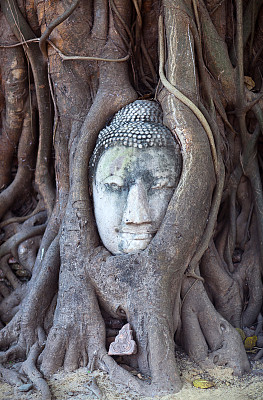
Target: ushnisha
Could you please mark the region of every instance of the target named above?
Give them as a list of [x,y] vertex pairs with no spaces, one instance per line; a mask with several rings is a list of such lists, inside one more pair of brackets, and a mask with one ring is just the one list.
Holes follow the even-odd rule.
[[162,122],[162,111],[160,105],[156,101],[142,100],[137,100],[134,102],[129,104],[116,113],[116,114],[108,125],[103,129],[99,133],[94,151],[93,152],[90,163],[90,169],[93,170],[100,156],[107,148],[119,145],[127,147],[132,147],[141,149],[148,147],[166,147],[170,145],[176,145],[176,149],[180,158],[180,148],[171,132]]

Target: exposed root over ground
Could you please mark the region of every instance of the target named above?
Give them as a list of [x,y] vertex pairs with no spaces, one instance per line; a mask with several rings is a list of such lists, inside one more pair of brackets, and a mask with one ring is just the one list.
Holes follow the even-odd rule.
[[[31,1],[0,0],[3,42],[2,47],[0,104],[2,116],[0,150],[6,152],[6,159],[0,157],[0,206],[1,226],[0,263],[0,376],[17,387],[3,398],[45,399],[90,396],[135,399],[180,391],[182,385],[174,357],[175,333],[191,357],[205,368],[213,366],[230,387],[235,378],[226,377],[227,373],[243,374],[250,369],[240,336],[234,327],[247,329],[248,335],[262,338],[262,315],[263,195],[261,178],[263,166],[262,157],[257,153],[263,130],[261,52],[263,13],[253,0],[242,11],[242,0],[236,0],[234,9],[218,1],[163,0],[161,9],[159,1],[123,0],[74,1],[69,9],[67,0],[37,2]],[[114,256],[102,248],[94,218],[88,178],[88,165],[98,133],[118,110],[140,96],[160,101],[163,111],[163,122],[177,138],[181,148],[183,164],[180,182],[174,193],[160,228],[152,241],[144,251],[137,254]],[[123,368],[107,353],[107,346],[117,333],[109,335],[108,317],[120,324],[126,320],[132,325],[139,353]],[[216,380],[213,371],[202,372],[195,366],[195,373],[183,370],[185,359],[181,354],[178,360],[185,389],[193,377],[204,376]],[[30,393],[20,394],[18,386],[30,381],[41,394]],[[73,394],[59,392],[57,382],[72,381]],[[248,73],[256,80],[254,93],[243,85]],[[108,382],[108,377],[122,388],[122,394],[117,396]],[[67,376],[62,373],[48,378],[58,370],[72,371],[83,366],[82,370]],[[159,55],[157,49],[158,36],[157,21],[159,15],[161,20]],[[156,88],[158,60],[160,63],[160,83]],[[216,398],[216,388],[204,393]],[[98,367],[109,372],[87,372]],[[263,375],[259,363],[254,374]],[[248,65],[257,63],[254,72]]]
[[[252,362],[252,372],[241,377],[234,377],[231,368],[216,367],[212,370],[207,369],[203,370],[183,353],[177,351],[178,366],[180,371],[183,384],[183,388],[176,396],[172,395],[161,397],[157,396],[156,399],[169,400],[208,400],[214,399],[219,400],[228,398],[230,400],[245,399],[262,400],[262,394],[263,361]],[[87,368],[82,368],[72,373],[59,372],[47,381],[53,397],[53,400],[85,400],[98,398],[92,389],[91,385],[94,380],[97,387],[102,395],[101,399],[114,400],[144,400],[152,398],[140,396],[127,390],[121,385],[113,384],[105,372],[94,371],[93,373],[88,373]],[[23,393],[18,390],[18,388],[0,381],[0,400],[42,400],[40,393],[33,389]],[[193,387],[192,382],[197,379],[205,379],[212,382],[216,385],[209,389],[200,389]],[[133,375],[139,374],[137,370],[132,370]],[[142,375],[140,378],[145,379]]]

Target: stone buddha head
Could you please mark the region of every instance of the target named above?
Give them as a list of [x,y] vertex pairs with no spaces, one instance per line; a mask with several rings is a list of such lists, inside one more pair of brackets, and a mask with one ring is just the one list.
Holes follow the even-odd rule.
[[169,129],[162,124],[162,110],[156,101],[138,100],[120,110],[111,121],[99,134],[97,141],[90,163],[90,180],[92,187],[95,217],[99,233],[104,245],[113,255],[134,253],[145,249],[150,242],[160,226],[165,215],[169,202],[178,183],[180,175],[182,160],[179,146]]

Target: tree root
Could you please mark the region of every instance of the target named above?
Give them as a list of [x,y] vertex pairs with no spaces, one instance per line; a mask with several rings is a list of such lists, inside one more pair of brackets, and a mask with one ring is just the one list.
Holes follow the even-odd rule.
[[35,154],[34,156],[36,141],[35,133],[36,132],[32,131],[32,123],[31,116],[29,106],[29,102],[27,102],[27,106],[24,117],[22,131],[18,147],[18,169],[14,180],[5,190],[1,192],[0,197],[0,218],[2,218],[7,211],[11,208],[16,201],[19,202],[21,198],[27,194],[31,191],[31,183],[33,176],[33,172],[35,165]]
[[27,382],[27,378],[22,374],[4,367],[1,363],[0,365],[0,376],[3,380],[11,385],[16,385],[14,386],[21,385]]
[[215,144],[213,134],[209,125],[205,117],[200,110],[193,102],[182,93],[165,78],[163,67],[164,69],[164,45],[163,18],[161,15],[159,18],[159,51],[160,63],[159,70],[160,78],[162,83],[167,89],[171,93],[190,109],[195,115],[200,122],[204,129],[207,135],[210,144],[213,161],[215,172],[216,178],[219,174],[217,153]]
[[100,356],[103,367],[109,374],[110,379],[114,382],[118,384],[125,384],[129,389],[141,394],[147,394],[147,384],[141,381],[126,370],[124,369],[116,363],[114,359],[106,354]]
[[97,384],[96,379],[95,377],[92,377],[91,382],[90,380],[87,384],[87,388],[100,399],[102,399],[103,394],[101,390],[100,389]]
[[46,228],[46,224],[44,224],[37,226],[29,227],[14,235],[9,239],[5,242],[4,242],[0,248],[0,258],[4,256],[9,253],[12,253],[12,249],[17,247],[20,243],[32,237],[37,236],[43,234]]
[[[201,367],[212,368],[216,365],[223,366],[227,366],[233,369],[235,375],[241,375],[251,369],[239,334],[221,315],[216,312],[206,293],[202,283],[199,281],[192,287],[191,296],[186,296],[182,309],[183,342],[186,350],[192,359],[201,365]],[[182,291],[183,295],[191,283],[193,279],[185,278],[183,282]]]
[[159,376],[161,383],[157,380],[153,380],[150,384],[139,379],[123,368],[116,363],[113,358],[106,354],[101,356],[101,363],[103,366],[103,368],[107,370],[110,378],[114,383],[124,385],[130,389],[130,390],[134,391],[142,396],[160,396],[178,392],[182,389],[182,385],[179,378],[173,382],[166,382],[161,380]]
[[[213,242],[211,242],[209,247],[202,259],[201,266],[201,274],[205,281],[205,286],[209,293],[215,306],[216,310],[234,326],[239,328],[251,326],[256,320],[262,306],[262,287],[260,265],[260,258],[257,251],[258,243],[256,220],[255,215],[253,215],[249,230],[250,234],[250,240],[246,240],[244,247],[237,249],[237,261],[233,264],[231,255],[231,262],[233,266],[233,271],[228,269],[225,262],[220,256]],[[245,222],[241,226],[241,231],[239,235],[239,242],[243,240],[244,235],[247,236],[247,229]],[[244,212],[248,220],[250,212],[249,207]],[[243,212],[238,215],[243,219]]]
[[241,327],[241,318],[243,307],[243,297],[238,282],[234,280],[231,274],[227,271],[225,269],[215,246],[212,241],[209,247],[203,256],[200,269],[201,269],[201,276],[203,276],[205,280],[205,287],[210,295],[216,310],[228,321],[235,327]]
[[5,277],[9,281],[13,288],[14,289],[20,288],[22,284],[21,282],[13,272],[10,267],[8,263],[8,260],[9,256],[4,256],[0,261],[0,268],[2,271]]
[[[40,372],[37,370],[36,365],[37,359],[39,355],[43,348],[37,341],[31,348],[28,355],[26,360],[22,364],[19,372],[14,371],[4,367],[0,363],[0,376],[2,376],[5,381],[12,385],[20,385],[27,382],[29,378],[37,390],[41,392],[43,400],[51,400],[51,394],[47,383]],[[19,358],[24,357],[24,353],[19,345],[16,345],[3,354],[0,354],[0,358],[1,362],[5,362],[12,358]]]
[[1,330],[0,331],[0,348],[5,349],[3,348],[7,348],[10,346],[14,343],[18,341],[20,330],[21,312],[18,312],[6,326]]
[[74,0],[68,10],[67,10],[61,15],[49,24],[45,31],[42,35],[39,42],[39,46],[42,53],[45,58],[47,58],[47,56],[46,43],[49,36],[56,27],[64,21],[71,15],[78,5],[80,1],[81,0]]
[[[37,162],[35,176],[35,181],[44,200],[48,214],[49,216],[52,211],[54,203],[55,195],[54,185],[50,175],[50,162],[52,142],[52,123],[49,94],[49,87],[47,75],[47,67],[37,43],[32,42],[24,46],[24,49],[27,55],[31,65],[35,83],[37,100],[39,112],[39,128],[40,132]],[[30,39],[35,38],[35,34],[31,29],[21,12],[15,0],[10,0],[7,2],[1,0],[1,8],[12,29],[18,40],[23,41]]]
[[[61,298],[58,297],[57,305],[53,325],[48,335],[46,346],[41,356],[41,371],[45,376],[49,376],[62,366],[67,371],[71,371],[77,369],[78,367],[87,365],[88,361],[88,355],[94,354],[94,349],[104,347],[105,340],[105,327],[93,289],[90,284],[83,280],[83,285],[80,292],[79,285],[75,286],[76,279],[72,276],[70,289],[66,290]],[[81,290],[86,293],[84,301],[80,296]],[[61,273],[61,280],[64,273]]]
[[[71,370],[93,361],[107,369],[113,381],[124,384],[142,395],[158,395],[179,391],[181,386],[175,363],[173,337],[178,315],[173,320],[171,309],[176,302],[174,298],[183,279],[182,296],[182,322],[185,346],[192,357],[203,366],[226,365],[232,367],[237,375],[249,369],[248,362],[238,333],[215,311],[205,292],[201,279],[182,278],[183,273],[197,248],[198,252],[192,262],[194,270],[212,234],[220,201],[214,201],[215,205],[204,241],[198,242],[204,230],[209,212],[209,206],[214,185],[214,171],[204,167],[196,169],[201,163],[196,154],[202,154],[205,165],[212,166],[212,157],[217,177],[220,164],[216,156],[220,146],[215,146],[213,136],[207,120],[189,99],[180,95],[164,76],[163,47],[161,42],[160,73],[164,85],[196,114],[206,132],[206,137],[199,122],[196,130],[196,116],[187,117],[192,113],[178,102],[184,111],[173,118],[174,96],[166,93],[170,107],[166,107],[166,121],[173,132],[183,139],[185,156],[184,167],[192,178],[181,183],[180,196],[176,194],[170,204],[162,227],[145,253],[129,257],[110,257],[104,274],[97,278],[103,280],[105,292],[100,297],[92,285],[91,269],[89,263],[93,263],[92,252],[99,242],[87,185],[88,163],[98,132],[119,108],[136,99],[137,95],[130,84],[128,71],[126,63],[111,64],[107,61],[124,61],[128,58],[113,59],[124,51],[122,33],[115,29],[111,12],[108,25],[108,0],[94,2],[93,37],[101,33],[101,46],[97,46],[101,53],[112,58],[99,58],[99,67],[93,70],[95,78],[90,78],[90,98],[84,106],[89,110],[81,130],[72,127],[77,119],[84,120],[80,113],[67,125],[72,126],[70,140],[62,138],[64,131],[57,139],[57,149],[62,147],[56,160],[58,192],[57,206],[64,209],[53,212],[36,260],[32,279],[27,287],[27,296],[13,320],[0,333],[0,344],[9,349],[0,354],[0,360],[5,361],[12,357],[28,357],[22,366],[23,372],[29,377],[45,399],[51,399],[50,391],[35,363],[40,360],[42,373],[49,375],[62,366],[67,370]],[[138,365],[152,373],[152,384],[142,382],[123,369],[105,351],[105,328],[98,301],[108,296],[108,305],[116,312],[115,306],[127,288],[130,290],[124,314],[132,324],[139,344]],[[47,104],[46,89],[39,93],[41,80],[31,56],[40,112],[40,142],[37,173],[39,188],[45,199],[49,215],[52,209],[54,192],[48,172],[51,129],[43,129],[44,108]],[[53,324],[49,332],[45,349],[41,354],[42,346],[46,339],[38,326],[44,326],[46,313],[55,297],[59,272],[59,290]],[[116,9],[124,31],[130,32],[129,13],[131,2],[118,0]],[[26,237],[14,236],[0,250],[2,256],[13,250]],[[68,14],[64,14],[50,24],[40,41],[41,47],[45,48],[47,39],[52,30]],[[221,268],[218,272],[215,264],[209,273],[215,272],[214,278],[223,276],[230,288],[233,281],[231,274]],[[226,56],[229,76],[222,67],[218,78],[225,87],[234,72]],[[257,311],[261,304],[258,300],[262,287],[258,283],[256,294],[249,304],[246,319],[251,315],[250,306]],[[60,102],[61,121],[70,108],[55,90]],[[141,1],[133,0],[138,16],[138,27],[142,29]],[[187,210],[180,219],[176,215],[177,197]],[[183,203],[189,193],[184,190],[188,182],[196,200]],[[34,57],[40,52],[33,50],[37,45],[28,42],[28,54]],[[167,250],[163,247],[168,231],[172,237]],[[54,87],[64,79],[55,77],[57,72],[55,67],[53,71]],[[65,155],[67,167],[59,168],[61,154]],[[223,179],[217,189],[217,200],[222,197]],[[60,222],[68,199],[67,211],[60,231]],[[10,17],[10,9],[1,0],[2,7]],[[27,30],[27,24],[21,19],[17,23]],[[102,266],[97,264],[94,275],[101,272]],[[115,285],[109,285],[108,275],[115,281]],[[75,85],[65,82],[73,93]],[[188,224],[188,216],[194,215],[194,221]],[[78,4],[80,0],[75,0],[69,12]],[[206,176],[196,180],[201,170]],[[135,309],[136,299],[143,307]],[[97,88],[98,78],[100,82],[97,94],[92,97]],[[41,73],[46,72],[41,59]],[[192,54],[193,68],[195,75],[195,60]],[[249,290],[257,283],[251,280]],[[39,227],[31,227],[34,235]],[[189,162],[194,153],[197,160]],[[100,396],[95,384],[94,393]],[[195,208],[195,214],[190,213],[190,208]],[[202,218],[196,218],[200,209]],[[169,284],[161,285],[166,278]],[[174,55],[171,62],[178,62]],[[145,48],[142,40],[142,50],[145,54]],[[68,96],[71,101],[76,94]],[[207,137],[210,143],[211,159]],[[217,63],[222,66],[224,59]],[[181,250],[184,256],[178,255]],[[149,66],[155,76],[148,59]]]
[[260,360],[263,356],[263,349],[261,349],[256,355],[254,358],[255,361]]
[[[5,128],[1,130],[0,143],[0,190],[6,187],[11,182],[11,171],[13,159],[22,131],[23,121],[25,114],[25,103],[28,95],[27,78],[27,68],[22,48],[5,51],[1,50],[1,69],[2,73],[1,78],[1,83],[4,95],[5,111],[2,117],[2,125]],[[7,22],[1,16],[1,29],[5,30],[5,36],[10,43],[13,39],[13,35]]]
[[25,295],[25,289],[22,285],[13,291],[6,297],[1,301],[0,306],[0,317],[2,321],[6,324],[11,321],[14,316],[19,310],[19,306],[21,302]]
[[[8,348],[8,350],[1,353],[0,360],[4,362],[13,357],[20,358],[25,356],[27,349],[33,347],[36,337],[39,324],[43,324],[45,312],[48,308],[51,302],[57,287],[59,259],[59,248],[58,243],[59,237],[58,235],[49,247],[44,261],[42,267],[37,276],[34,280],[34,284],[30,281],[27,288],[28,290],[27,296],[21,304],[19,310],[7,326],[0,331],[0,346],[3,348]],[[46,290],[49,286],[48,296]],[[13,346],[11,345],[14,343],[18,343]],[[36,351],[35,349],[33,355]]]
[[235,279],[239,278],[241,282],[240,286],[248,289],[248,301],[244,310],[242,314],[242,326],[248,327],[252,325],[256,320],[261,310],[262,306],[262,297],[261,262],[260,257],[257,251],[258,245],[257,229],[256,222],[256,218],[252,218],[252,221],[250,229],[250,240],[246,244],[244,248],[244,252],[241,261],[236,269]]
[[130,56],[128,53],[125,57],[117,58],[107,58],[92,56],[86,56],[74,55],[70,55],[70,56],[63,53],[59,49],[52,41],[48,40],[47,41],[51,46],[58,54],[63,61],[77,60],[80,61],[80,60],[87,61],[94,61],[113,62],[111,63],[118,62],[123,62],[127,61],[130,57]]
[[203,45],[206,50],[207,65],[209,65],[209,71],[219,83],[219,94],[223,88],[224,96],[227,100],[228,104],[232,104],[235,103],[236,88],[235,81],[236,74],[230,60],[227,47],[224,41],[218,33],[210,17],[205,4],[204,1],[199,1],[200,14],[199,12],[202,33]]
[[0,363],[4,363],[10,360],[21,359],[19,358],[24,358],[26,354],[26,351],[24,347],[18,343],[18,344],[15,345],[11,347],[6,351],[4,352],[0,352]]
[[21,371],[25,373],[32,382],[36,389],[40,391],[42,395],[42,400],[51,400],[51,394],[50,390],[46,381],[36,367],[36,362],[39,355],[42,350],[42,348],[37,341],[31,348],[27,357],[26,361],[24,362],[23,363],[21,367]]
[[0,229],[4,228],[5,227],[10,224],[17,223],[21,223],[26,221],[37,214],[42,213],[40,212],[45,211],[45,209],[41,203],[42,202],[38,202],[37,206],[31,214],[21,217],[13,217],[3,221],[0,224]]

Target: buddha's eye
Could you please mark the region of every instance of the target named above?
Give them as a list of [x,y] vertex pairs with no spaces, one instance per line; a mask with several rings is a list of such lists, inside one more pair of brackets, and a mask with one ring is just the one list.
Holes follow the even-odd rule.
[[119,176],[113,175],[106,178],[103,183],[104,183],[104,187],[108,190],[115,191],[121,191],[124,186],[124,180]]
[[151,189],[160,189],[173,188],[175,187],[175,183],[173,178],[171,177],[162,177],[154,179],[154,181],[151,187]]

